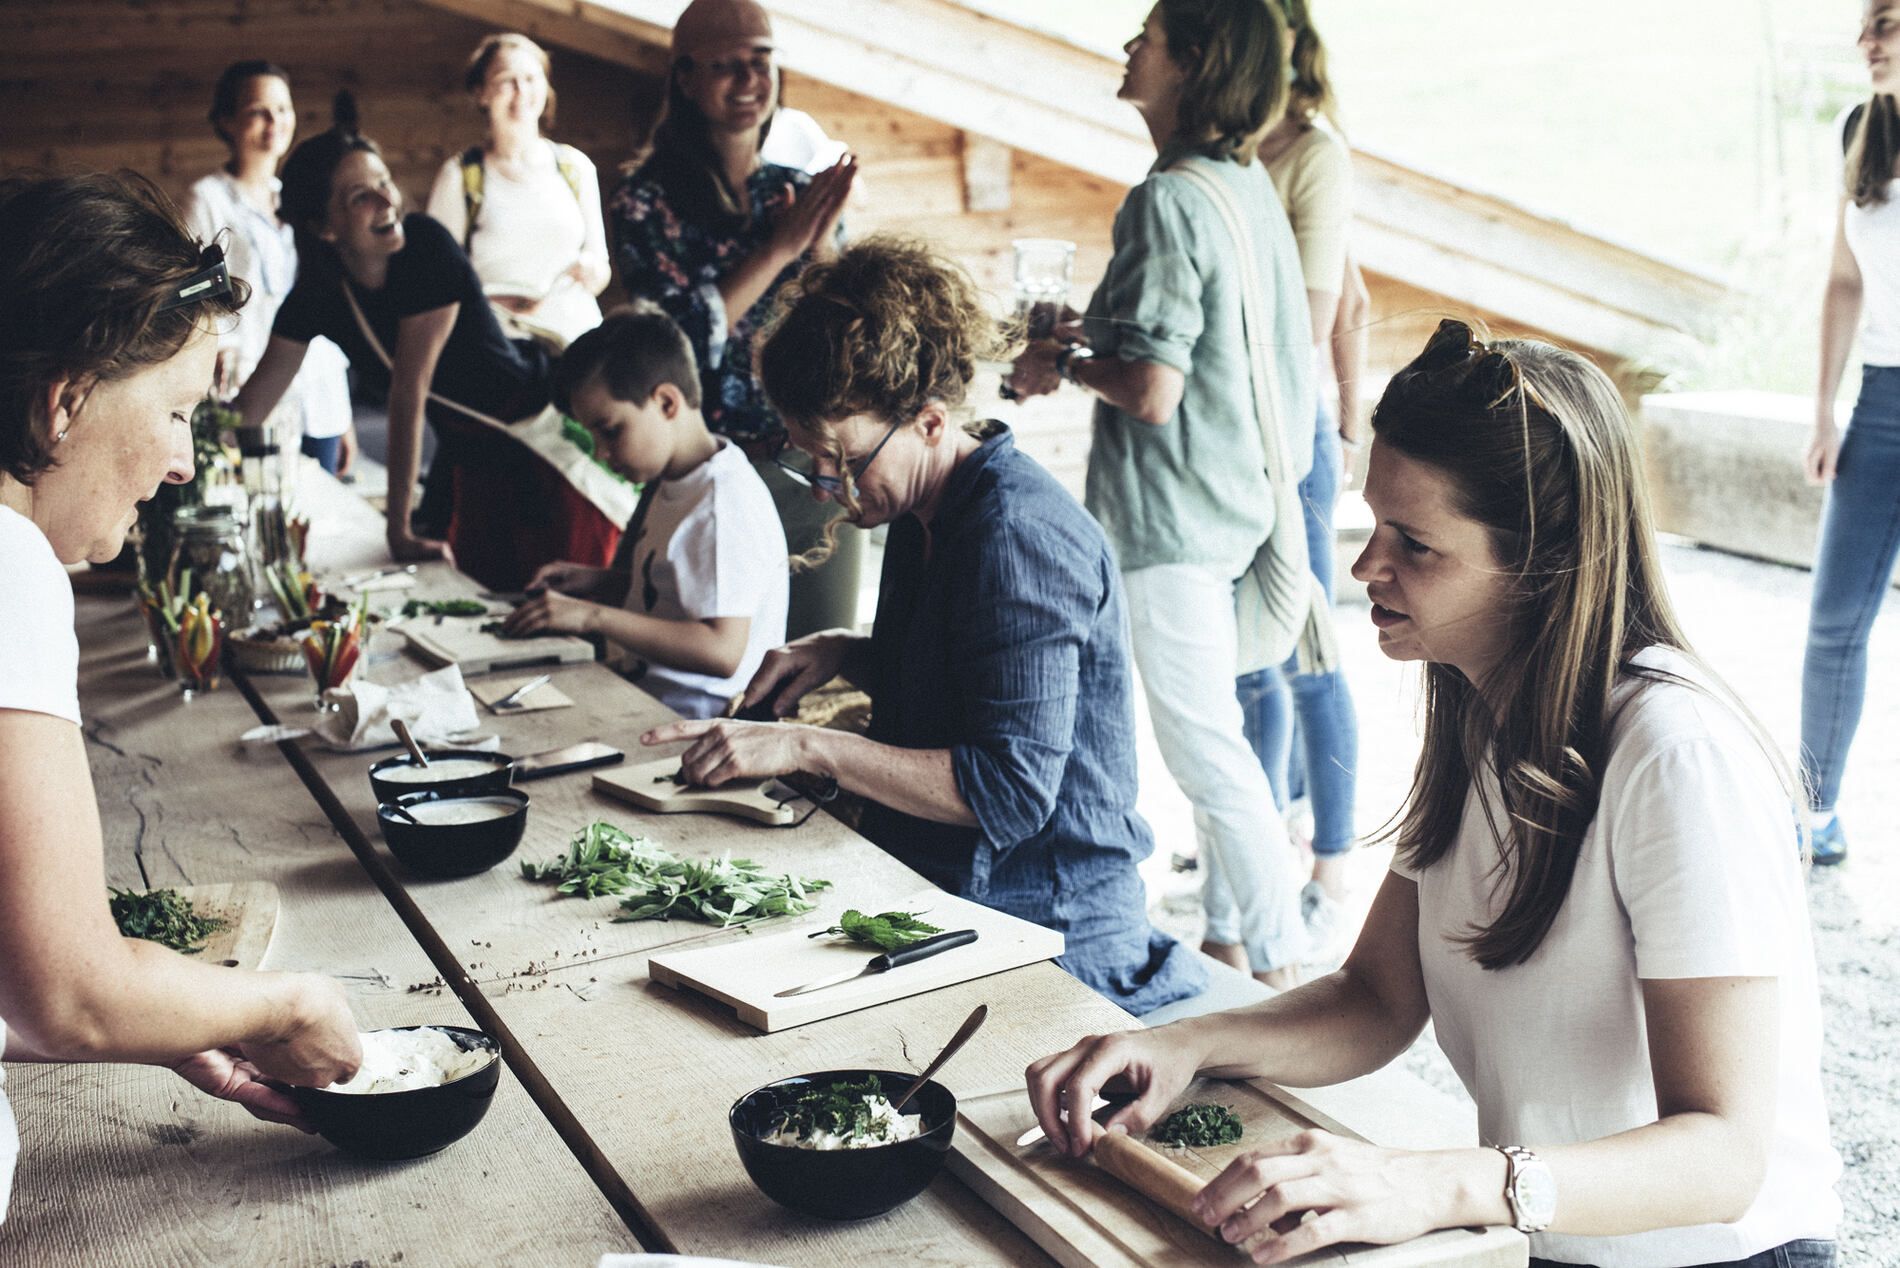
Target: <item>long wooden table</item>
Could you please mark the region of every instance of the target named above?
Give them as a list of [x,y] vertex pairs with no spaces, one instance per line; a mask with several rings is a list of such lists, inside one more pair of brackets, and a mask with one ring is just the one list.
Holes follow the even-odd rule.
[[[1135,1025],[1128,1015],[1047,962],[767,1036],[707,1001],[648,981],[647,953],[682,940],[747,937],[687,923],[612,923],[613,900],[567,900],[522,880],[512,862],[472,878],[422,881],[406,873],[381,844],[363,754],[337,754],[307,743],[239,748],[234,738],[256,721],[313,722],[307,677],[254,675],[184,704],[143,660],[143,629],[121,597],[81,600],[83,698],[114,883],[164,884],[264,878],[281,888],[286,913],[268,967],[314,969],[344,977],[364,1025],[470,1020],[501,1039],[509,1070],[502,1097],[476,1134],[435,1158],[395,1166],[354,1163],[314,1140],[266,1126],[182,1087],[169,1073],[111,1067],[8,1068],[25,1144],[12,1215],[0,1232],[0,1262],[589,1263],[601,1250],[644,1248],[793,1265],[893,1256],[944,1264],[1047,1264],[1043,1252],[947,1172],[918,1199],[879,1219],[843,1225],[804,1220],[769,1203],[746,1178],[727,1133],[725,1110],[744,1091],[782,1075],[845,1066],[918,1069],[977,1002],[991,1005],[990,1023],[941,1078],[964,1098],[1020,1087],[1024,1065],[1083,1036]],[[805,923],[819,929],[846,906],[875,909],[925,888],[924,880],[825,813],[787,830],[704,816],[647,816],[592,792],[588,772],[537,781],[521,860],[557,854],[580,826],[603,817],[688,855],[730,851],[835,883]],[[638,733],[670,715],[652,699],[598,664],[553,671],[574,707],[483,719],[515,756],[598,738],[640,756]],[[384,564],[381,517],[331,481],[312,480],[312,560],[333,576]],[[369,646],[369,676],[391,684],[423,671],[382,631]],[[415,589],[379,598],[471,596],[476,588],[443,564],[420,568]],[[1407,1091],[1387,1092],[1382,1116],[1412,1115]],[[407,989],[441,977],[441,995]]]

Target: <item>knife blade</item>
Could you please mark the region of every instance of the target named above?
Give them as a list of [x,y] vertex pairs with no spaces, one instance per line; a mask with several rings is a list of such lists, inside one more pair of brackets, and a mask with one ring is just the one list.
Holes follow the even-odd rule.
[[978,940],[978,932],[973,929],[964,929],[935,935],[906,947],[872,957],[862,968],[839,973],[776,992],[773,998],[785,998],[821,990],[863,977],[878,974]]
[[[1026,1148],[1046,1138],[1046,1131],[1038,1124],[1018,1137],[1015,1143],[1017,1148]],[[1091,1116],[1110,1106],[1111,1102],[1098,1095],[1093,1099],[1090,1109]],[[1066,1122],[1069,1112],[1065,1109],[1060,1112],[1062,1117]]]
[[551,681],[551,674],[544,673],[528,680],[495,703],[494,708],[498,710],[513,708],[519,706],[527,695]]

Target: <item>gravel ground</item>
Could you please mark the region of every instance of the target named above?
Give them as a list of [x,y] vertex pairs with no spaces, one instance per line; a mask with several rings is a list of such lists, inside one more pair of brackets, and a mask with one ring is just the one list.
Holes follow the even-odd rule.
[[[1890,591],[1873,635],[1867,705],[1841,806],[1852,849],[1846,864],[1812,874],[1809,889],[1827,1037],[1824,1073],[1834,1139],[1844,1161],[1841,1264],[1900,1267],[1900,1095],[1893,1089],[1900,1028],[1900,860],[1892,848],[1900,806],[1900,598]],[[1792,754],[1798,738],[1799,680],[1808,593],[1807,572],[1671,544],[1664,557],[1675,601],[1693,642]],[[1415,675],[1378,654],[1361,604],[1342,602],[1338,614],[1361,725],[1359,829],[1371,833],[1401,801],[1417,750]],[[1157,924],[1184,939],[1198,940],[1200,929],[1190,876],[1169,875],[1169,855],[1193,852],[1191,813],[1166,774],[1143,721],[1141,806],[1161,844],[1146,868]],[[1404,1058],[1408,1068],[1434,1086],[1463,1098],[1463,1090],[1428,1031]],[[1369,846],[1354,853],[1355,928],[1388,861],[1389,850]]]

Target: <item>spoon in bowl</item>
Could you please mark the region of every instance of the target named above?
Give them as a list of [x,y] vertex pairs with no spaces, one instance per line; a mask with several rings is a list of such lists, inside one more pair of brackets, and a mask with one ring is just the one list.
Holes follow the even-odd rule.
[[935,1058],[913,1082],[892,1104],[891,1114],[899,1112],[918,1090],[927,1082],[955,1055],[986,1021],[988,1009],[986,1003],[977,1006],[950,1040]]
[[392,802],[383,804],[382,809],[392,816],[418,826],[426,826],[407,809],[400,805]]
[[406,723],[401,718],[391,719],[392,729],[405,746],[411,758],[419,767],[426,768],[431,764],[413,737]]

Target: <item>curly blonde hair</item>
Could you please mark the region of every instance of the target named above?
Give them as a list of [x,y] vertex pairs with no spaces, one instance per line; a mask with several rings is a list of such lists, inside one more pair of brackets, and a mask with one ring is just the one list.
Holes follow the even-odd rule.
[[[1004,360],[1014,351],[1015,333],[990,313],[975,282],[964,268],[916,240],[882,233],[848,247],[835,261],[813,264],[783,288],[758,344],[756,371],[771,404],[789,428],[828,451],[845,481],[841,502],[853,516],[858,512],[856,492],[834,424],[866,414],[894,426],[911,422],[933,401],[955,412],[965,403],[980,360]],[[823,542],[802,558],[804,566],[815,566],[828,558],[835,539],[835,525],[828,528]]]

